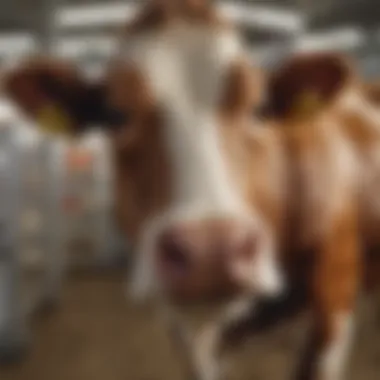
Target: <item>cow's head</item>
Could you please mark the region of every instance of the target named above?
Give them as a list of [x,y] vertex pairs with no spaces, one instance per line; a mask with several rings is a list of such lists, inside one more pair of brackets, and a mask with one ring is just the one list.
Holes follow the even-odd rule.
[[216,12],[204,1],[183,1],[152,1],[128,28],[118,59],[110,68],[105,80],[107,109],[112,118],[112,134],[116,159],[118,182],[118,204],[121,209],[125,232],[135,241],[137,250],[134,289],[141,296],[158,290],[174,299],[197,300],[229,295],[241,291],[249,282],[251,292],[277,291],[279,281],[271,252],[271,237],[263,218],[248,200],[249,194],[250,145],[247,139],[251,127],[252,109],[261,100],[260,76],[249,65],[239,36],[234,28],[220,20]]
[[[157,286],[173,296],[191,298],[212,297],[236,291],[246,280],[244,276],[255,276],[254,270],[248,272],[252,262],[261,260],[260,255],[265,255],[270,244],[267,229],[259,214],[247,201],[249,188],[248,177],[244,175],[249,168],[246,152],[248,148],[245,139],[253,108],[261,99],[259,77],[245,60],[244,49],[236,30],[220,20],[214,10],[203,1],[183,2],[181,6],[156,2],[128,31],[119,67],[114,68],[109,81],[111,107],[124,114],[127,120],[118,133],[116,143],[121,152],[119,158],[123,160],[124,186],[134,193],[131,208],[135,207],[140,219],[137,229],[140,254],[138,258],[135,276],[135,291],[141,294]],[[265,279],[257,281],[258,292],[268,285]],[[242,273],[241,268],[247,268],[247,273]]]

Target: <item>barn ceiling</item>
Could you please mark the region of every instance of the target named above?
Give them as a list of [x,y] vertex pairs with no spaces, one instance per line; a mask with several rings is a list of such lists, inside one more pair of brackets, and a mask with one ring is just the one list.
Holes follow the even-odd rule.
[[[379,24],[378,7],[378,0],[271,0],[235,0],[234,3],[258,5],[273,8],[273,7],[293,9],[303,11],[310,16],[310,25],[314,28],[324,28],[333,25],[350,24],[355,23],[370,26]],[[72,5],[76,6],[85,5],[115,3],[115,0],[13,0],[1,2],[0,27],[1,29],[30,27],[34,25],[39,13],[43,13],[43,8],[49,8],[56,5]],[[120,0],[126,3],[135,3],[139,0]]]
[[[371,61],[371,67],[380,67],[380,21],[378,0],[219,0],[215,0],[240,22],[256,53],[269,61],[276,61],[289,50],[289,44],[294,44],[299,49],[303,50],[309,47],[321,49],[325,47],[338,48],[357,54],[363,61]],[[112,45],[107,39],[124,18],[121,11],[109,12],[100,11],[91,15],[88,7],[109,5],[110,10],[115,4],[124,7],[132,7],[141,0],[12,0],[2,2],[0,17],[0,56],[1,54],[1,34],[28,32],[45,48],[51,45],[52,38],[66,38],[65,41],[55,42],[69,55],[76,56],[78,51],[85,51],[91,61],[101,60],[103,55],[112,54]],[[52,17],[55,10],[61,10],[56,18]],[[80,16],[82,7],[87,7]],[[104,41],[101,49],[99,40]],[[81,20],[89,20],[87,24]]]

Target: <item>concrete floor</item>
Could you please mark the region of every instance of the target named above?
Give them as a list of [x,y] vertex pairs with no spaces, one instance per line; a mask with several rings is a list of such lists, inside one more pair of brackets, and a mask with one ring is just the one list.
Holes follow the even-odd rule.
[[[103,274],[75,276],[67,282],[62,303],[59,309],[49,316],[37,321],[34,326],[34,344],[33,349],[21,365],[0,369],[0,380],[182,380],[179,368],[173,360],[170,346],[160,327],[151,316],[137,310],[126,301],[123,291],[123,276]],[[237,349],[233,356],[230,378],[234,380],[285,380],[290,378],[291,370],[295,362],[304,331],[302,319],[278,328],[248,341]],[[349,372],[349,380],[380,380],[380,332],[373,317],[373,313],[363,308],[360,326]]]

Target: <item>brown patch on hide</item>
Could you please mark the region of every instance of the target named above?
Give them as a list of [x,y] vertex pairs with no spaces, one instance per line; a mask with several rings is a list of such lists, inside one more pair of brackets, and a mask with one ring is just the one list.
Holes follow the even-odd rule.
[[124,115],[125,121],[120,123],[111,133],[111,138],[113,145],[113,158],[115,167],[116,187],[116,199],[118,219],[122,229],[132,241],[136,241],[138,234],[141,230],[142,224],[147,218],[160,210],[166,203],[170,194],[170,169],[164,147],[162,118],[161,111],[150,91],[148,83],[137,68],[121,65],[113,68],[107,81],[108,93],[107,102],[111,108]]

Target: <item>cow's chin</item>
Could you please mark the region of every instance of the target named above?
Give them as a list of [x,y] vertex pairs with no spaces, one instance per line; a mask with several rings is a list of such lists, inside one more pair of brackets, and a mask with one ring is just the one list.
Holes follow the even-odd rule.
[[211,294],[195,294],[186,296],[176,294],[166,288],[163,283],[159,281],[159,277],[152,272],[149,278],[156,279],[144,284],[141,281],[141,277],[129,283],[129,293],[137,307],[150,310],[158,305],[160,309],[164,305],[173,311],[182,315],[190,317],[191,319],[201,317],[214,317],[221,318],[227,322],[236,321],[253,311],[256,304],[259,300],[271,298],[276,298],[282,295],[286,288],[279,273],[266,262],[261,263],[256,266],[250,276],[247,275],[247,281],[241,286],[233,288],[229,291],[222,291]]
[[165,281],[158,272],[156,258],[157,249],[156,245],[157,235],[162,229],[162,225],[169,219],[161,217],[149,219],[140,238],[140,243],[137,247],[135,258],[135,264],[128,282],[128,296],[139,305],[152,305],[162,301],[168,304],[185,309],[203,309],[209,307],[218,309],[230,305],[241,304],[243,300],[253,300],[265,298],[275,298],[283,294],[286,289],[283,273],[279,265],[275,244],[269,229],[263,224],[264,233],[259,251],[247,262],[231,261],[230,270],[230,276],[235,278],[232,284],[226,288],[214,289],[210,292],[199,289],[194,293],[190,285],[188,294],[184,292],[175,293],[176,286]]

